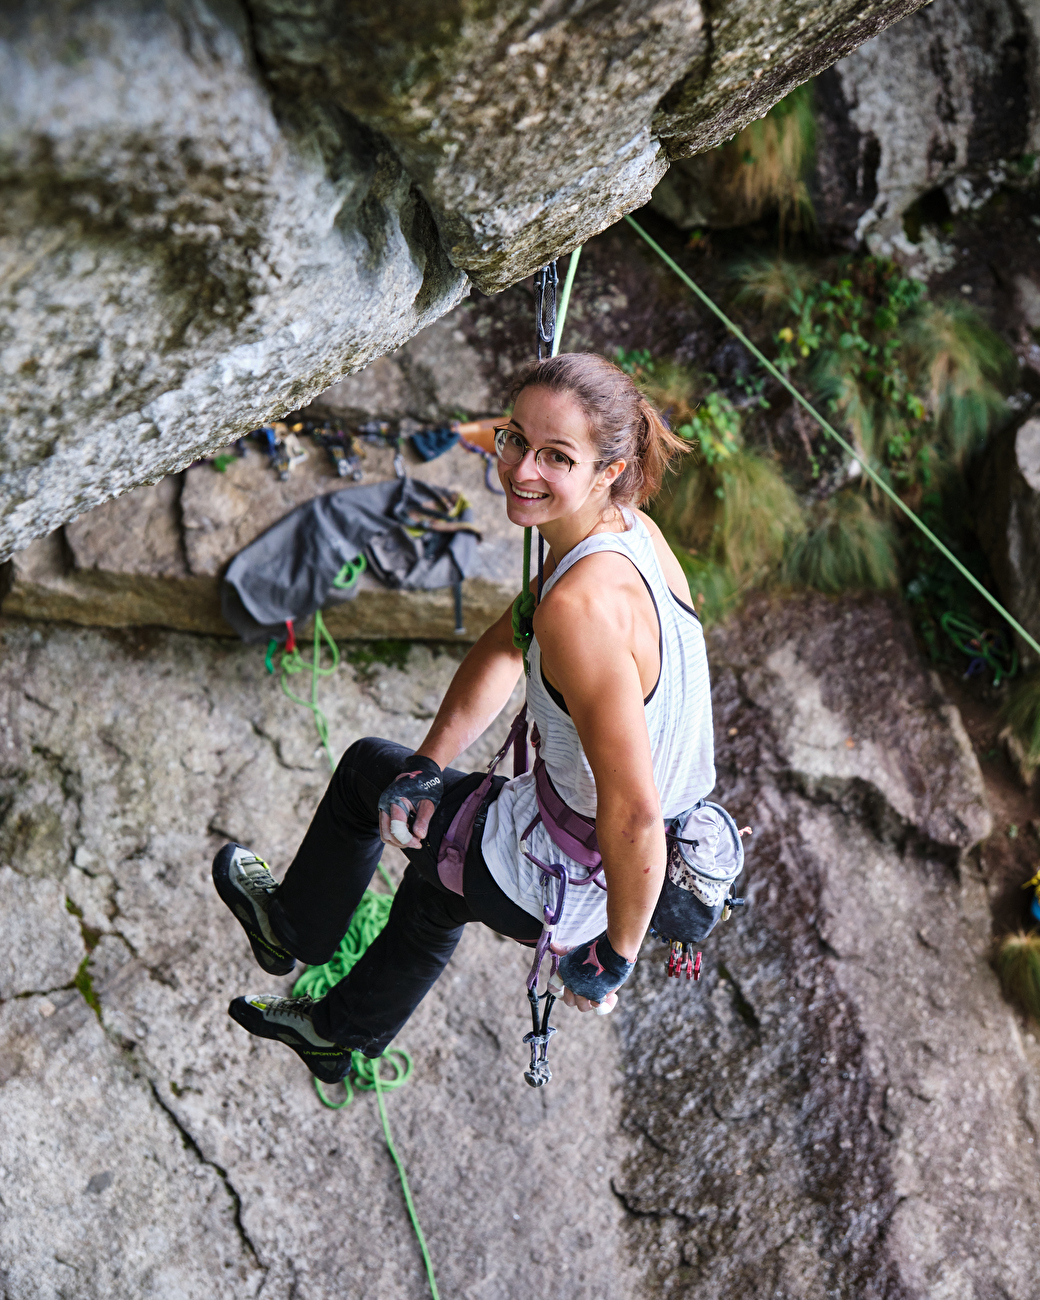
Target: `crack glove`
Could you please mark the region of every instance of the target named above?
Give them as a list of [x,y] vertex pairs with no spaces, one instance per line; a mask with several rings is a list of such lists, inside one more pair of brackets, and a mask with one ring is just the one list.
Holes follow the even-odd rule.
[[597,937],[571,950],[560,959],[557,979],[575,995],[602,1003],[628,979],[636,963],[628,961],[614,950],[605,931]]
[[[400,773],[383,792],[378,803],[379,812],[389,820],[389,833],[394,843],[400,847],[413,846],[413,830],[422,802],[431,803],[430,817],[439,804],[443,794],[442,769],[431,759],[416,754],[407,758],[408,769]],[[387,842],[385,827],[381,825],[381,837]]]

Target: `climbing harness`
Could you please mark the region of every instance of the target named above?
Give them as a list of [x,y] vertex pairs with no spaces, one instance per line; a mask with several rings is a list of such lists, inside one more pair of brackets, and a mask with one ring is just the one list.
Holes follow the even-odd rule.
[[826,436],[833,438],[844,451],[859,464],[863,471],[920,530],[958,571],[1010,625],[1039,657],[1040,644],[1004,607],[863,458],[854,448],[808,401],[793,384],[640,225],[627,214],[625,219],[645,242],[745,346],[773,378],[777,380],[818,423]]
[[[392,1047],[386,1049],[379,1058],[371,1059],[358,1052],[352,1054],[351,1070],[344,1080],[345,1096],[341,1102],[330,1101],[317,1077],[313,1080],[319,1101],[330,1109],[343,1109],[353,1101],[355,1087],[360,1091],[374,1091],[387,1148],[398,1174],[406,1207],[421,1253],[433,1300],[440,1300],[432,1261],[414,1204],[404,1165],[393,1141],[384,1095],[406,1084],[413,1073],[412,1057],[403,1049]],[[310,996],[317,1001],[346,976],[386,925],[395,891],[389,875],[380,862],[378,868],[390,892],[385,895],[366,889],[353,915],[349,927],[333,957],[324,965],[310,968],[301,975],[293,987],[293,996]],[[393,1076],[387,1080],[381,1075],[381,1066],[384,1061],[393,1069]]]

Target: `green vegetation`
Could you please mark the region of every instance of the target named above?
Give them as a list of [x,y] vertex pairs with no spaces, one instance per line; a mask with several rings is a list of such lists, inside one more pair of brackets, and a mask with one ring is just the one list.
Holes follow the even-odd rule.
[[791,586],[811,587],[829,594],[848,589],[892,589],[899,583],[895,531],[889,523],[876,515],[863,495],[856,491],[845,490],[812,508],[808,529],[793,541],[784,562],[783,576]]
[[643,387],[668,418],[674,430],[689,440],[695,453],[669,481],[653,508],[654,516],[669,539],[688,576],[699,610],[709,622],[722,616],[738,593],[767,579],[780,565],[790,536],[798,534],[804,526],[798,500],[775,461],[743,446],[741,415],[729,398],[719,390],[713,375],[699,376],[676,365],[658,365],[652,374],[643,376]]
[[363,673],[367,672],[377,663],[402,670],[406,669],[412,643],[404,640],[384,639],[378,640],[356,642],[344,650],[343,654],[346,661]]
[[1033,772],[1040,767],[1040,667],[1021,678],[1013,685],[1004,710],[1005,718],[1022,747],[1025,767]]
[[74,987],[80,992],[87,1004],[94,1012],[99,1021],[101,1021],[101,1005],[93,985],[92,977],[89,970],[90,956],[88,952],[81,961],[73,981]]
[[1020,932],[1006,936],[1001,943],[997,953],[996,966],[1006,996],[1035,1020],[1040,1020],[1040,932]]
[[[623,354],[629,369],[695,452],[667,483],[654,507],[655,516],[672,543],[708,620],[721,616],[746,588],[771,583],[835,593],[847,589],[905,587],[933,657],[963,664],[964,647],[952,641],[943,619],[951,610],[978,622],[990,645],[1004,635],[968,583],[906,525],[887,499],[819,432],[802,435],[809,463],[796,494],[755,415],[768,404],[762,375],[735,376],[728,395],[714,377],[633,351]],[[843,427],[865,462],[883,477],[974,572],[985,575],[985,563],[971,533],[964,469],[1005,412],[1003,392],[1014,375],[1012,353],[973,311],[958,303],[942,307],[927,301],[922,285],[882,258],[843,258],[825,278],[790,260],[761,261],[738,268],[738,301],[751,306],[772,334],[778,364],[817,406]]]
[[715,186],[724,203],[739,213],[741,223],[757,220],[773,211],[777,214],[781,246],[786,232],[813,229],[815,220],[806,180],[815,152],[815,126],[812,84],[806,82],[778,103],[763,118],[751,123],[716,151],[718,165]]
[[1011,351],[982,321],[976,312],[958,303],[941,307],[926,301],[922,284],[904,276],[892,262],[868,257],[843,261],[834,280],[813,281],[806,269],[783,261],[754,263],[742,269],[743,300],[757,305],[775,326],[776,366],[821,399],[829,411],[843,422],[857,451],[904,495],[919,493],[947,466],[959,467],[984,441],[994,421],[1005,410],[1003,392],[1014,370]]

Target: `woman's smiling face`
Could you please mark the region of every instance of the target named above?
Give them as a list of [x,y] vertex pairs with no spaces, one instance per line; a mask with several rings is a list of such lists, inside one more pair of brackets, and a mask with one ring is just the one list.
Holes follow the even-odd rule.
[[[506,495],[507,514],[511,522],[523,527],[537,526],[577,513],[598,488],[602,488],[604,506],[607,498],[603,469],[597,466],[597,450],[588,432],[586,419],[580,407],[568,394],[554,392],[532,384],[519,393],[508,427],[519,434],[532,450],[516,465],[497,464],[499,478]],[[545,480],[536,464],[534,453],[544,447],[560,452],[574,462],[570,471],[557,481]]]

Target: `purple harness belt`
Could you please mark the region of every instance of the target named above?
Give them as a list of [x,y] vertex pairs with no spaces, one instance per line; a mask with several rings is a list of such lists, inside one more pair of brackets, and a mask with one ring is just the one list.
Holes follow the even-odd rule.
[[[564,909],[567,887],[593,884],[605,891],[594,821],[570,808],[556,792],[539,752],[540,738],[536,725],[531,732],[536,751],[534,768],[536,797],[539,811],[523,833],[520,846],[523,853],[545,876],[559,880],[555,909],[543,904],[543,929],[536,946],[534,958],[527,982],[529,992],[535,988],[541,967]],[[479,807],[490,790],[496,769],[512,745],[514,753],[514,777],[527,771],[527,723],[525,703],[511,725],[506,741],[491,762],[484,780],[464,801],[449,826],[440,846],[437,865],[439,879],[446,888],[463,895],[464,865]],[[586,868],[588,875],[578,878],[570,877],[563,865],[545,863],[533,856],[526,847],[528,838],[539,822],[544,824],[552,842],[565,853]],[[556,974],[558,955],[552,953],[552,974]]]
[[[604,889],[594,820],[576,812],[565,803],[553,786],[544,762],[538,753],[540,742],[537,727],[533,727],[531,739],[536,749],[534,769],[536,796],[539,812],[523,833],[521,843],[524,854],[544,872],[559,879],[566,874],[560,866],[546,864],[533,857],[523,846],[540,820],[555,845],[588,870],[589,876],[568,881],[573,885],[593,883]],[[514,777],[527,771],[527,721],[525,704],[514,719],[504,744],[490,763],[484,780],[464,801],[449,826],[440,846],[437,867],[441,883],[453,892],[463,894],[464,865],[478,809],[490,790],[495,771],[512,745]]]

